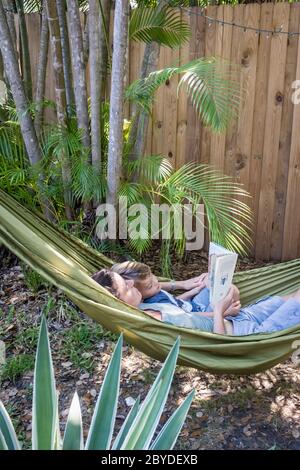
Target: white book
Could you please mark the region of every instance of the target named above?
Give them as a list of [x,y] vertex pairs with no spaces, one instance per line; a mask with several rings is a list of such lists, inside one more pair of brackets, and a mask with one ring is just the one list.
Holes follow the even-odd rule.
[[214,307],[216,303],[217,303],[226,297],[231,285],[238,257],[237,253],[230,251],[215,243],[211,242],[209,248],[209,263],[208,270],[209,274],[210,296],[210,304]]

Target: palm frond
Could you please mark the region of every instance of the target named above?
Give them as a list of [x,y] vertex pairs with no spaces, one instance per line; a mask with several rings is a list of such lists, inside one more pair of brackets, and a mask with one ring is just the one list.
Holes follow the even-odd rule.
[[210,127],[217,132],[223,132],[228,126],[233,117],[238,115],[240,97],[241,99],[240,83],[234,76],[237,68],[228,61],[212,57],[194,61],[182,67],[179,73],[185,73],[178,84],[178,90],[184,84],[187,89],[187,93],[196,111],[206,126]]
[[130,85],[126,91],[125,98],[136,103],[149,113],[154,100],[154,95],[157,89],[175,74],[184,74],[181,79],[178,86],[178,90],[185,84],[187,93],[199,116],[203,121],[205,125],[210,127],[214,132],[223,132],[228,126],[233,117],[237,116],[240,101],[243,95],[244,90],[240,90],[240,84],[237,78],[238,67],[225,60],[213,57],[211,58],[203,58],[194,60],[179,67],[168,67],[158,71],[152,72],[147,78],[137,80]]
[[130,39],[147,43],[154,41],[165,46],[173,48],[178,47],[189,39],[190,35],[190,27],[181,18],[180,11],[165,8],[161,9],[155,8],[137,8],[133,11],[129,25],[129,35]]
[[26,14],[32,13],[41,12],[42,8],[42,1],[40,0],[26,0],[23,3],[23,7],[25,15]]
[[128,162],[126,166],[129,177],[133,174],[137,173],[140,181],[143,181],[152,184],[161,182],[171,174],[173,170],[172,166],[168,159],[161,155],[149,155],[137,160],[132,161]]

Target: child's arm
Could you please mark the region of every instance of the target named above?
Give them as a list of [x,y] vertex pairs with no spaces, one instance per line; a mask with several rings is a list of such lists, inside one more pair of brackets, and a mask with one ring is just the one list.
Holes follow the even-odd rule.
[[197,287],[193,289],[192,289],[187,292],[184,293],[177,296],[176,297],[182,300],[189,300],[199,293],[202,288],[204,287]]
[[172,281],[161,282],[161,288],[167,291],[180,290],[184,290],[189,291],[195,288],[203,288],[206,286],[207,282],[207,273],[204,273],[200,275],[200,276],[186,280],[182,281],[176,281],[172,280]]

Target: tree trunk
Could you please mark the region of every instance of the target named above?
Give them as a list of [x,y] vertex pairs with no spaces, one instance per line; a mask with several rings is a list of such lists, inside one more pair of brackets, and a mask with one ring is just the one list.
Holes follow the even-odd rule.
[[[85,67],[87,66],[89,59],[90,40],[89,31],[89,23],[91,7],[89,5],[89,12],[85,14],[85,20],[83,38],[83,54]],[[98,4],[99,4],[99,0],[98,0]]]
[[45,91],[46,72],[48,55],[49,35],[48,19],[47,14],[45,1],[44,0],[41,18],[40,48],[39,52],[39,56],[37,70],[36,88],[35,99],[36,104],[35,123],[35,127],[37,135],[39,136],[41,130],[43,119],[43,112],[44,108],[43,103]]
[[[143,110],[139,109],[135,106],[133,111],[132,122],[129,137],[129,142],[131,149],[129,156],[129,159],[136,160],[143,157],[145,150],[147,137],[147,133],[149,121],[149,114]],[[158,43],[153,42],[146,45],[141,68],[140,78],[142,79],[148,76],[152,72],[156,70],[159,58],[160,46]]]
[[13,45],[17,60],[18,60],[17,39],[16,31],[15,26],[14,15],[16,12],[16,8],[15,1],[13,0],[3,0],[3,5],[6,12],[6,16],[9,29]]
[[123,117],[124,95],[124,81],[126,62],[126,58],[128,31],[129,3],[127,0],[116,0],[115,7],[114,29],[113,42],[113,54],[112,67],[111,88],[110,113],[109,125],[110,125],[109,137],[108,158],[108,172],[107,176],[108,184],[108,193],[107,202],[116,206],[121,176],[122,153],[123,147]]
[[[73,76],[74,80],[75,99],[77,119],[78,123],[78,128],[82,130],[83,134],[82,141],[85,148],[89,149],[89,157],[90,155],[90,140],[89,121],[87,101],[87,94],[86,77],[83,53],[83,45],[82,32],[80,20],[79,9],[77,0],[68,0],[68,9],[69,27],[71,43]],[[91,158],[88,159],[91,163]]]
[[[26,149],[31,165],[37,165],[41,160],[42,156],[40,147],[31,117],[28,111],[28,103],[25,92],[24,87],[20,73],[10,32],[3,7],[2,1],[0,1],[0,47],[2,54],[6,75],[8,80],[19,118],[20,126]],[[40,191],[42,207],[45,215],[48,219],[53,221],[53,216],[50,207],[50,203],[43,195],[43,176],[41,173],[40,175],[38,183]]]
[[0,54],[0,81],[4,81],[4,66],[1,51]]
[[100,118],[101,96],[100,62],[100,51],[99,47],[100,43],[100,15],[99,0],[90,0],[89,5],[89,42],[91,46],[90,49],[90,86],[91,108],[91,138],[92,160],[92,164],[97,173],[99,174],[101,169],[101,122]]
[[67,113],[70,117],[75,101],[72,80],[72,70],[70,50],[68,29],[67,26],[65,6],[65,0],[56,0],[59,21],[61,42],[63,62],[64,75],[66,95],[67,107]]
[[108,60],[110,52],[109,47],[109,36],[110,24],[111,4],[112,4],[111,0],[101,0],[102,11],[100,13],[100,36],[99,40],[100,46],[100,83],[100,89],[101,101],[104,102],[105,100],[106,88],[107,80]]
[[21,63],[21,67],[26,94],[29,101],[32,101],[32,83],[31,70],[30,53],[29,49],[27,29],[25,17],[24,10],[23,0],[16,0],[16,4],[17,8],[19,22],[20,40],[20,49]]
[[[57,114],[57,120],[63,131],[66,127],[67,123],[66,104],[66,97],[63,66],[62,51],[60,39],[60,30],[57,12],[56,3],[52,0],[47,0],[47,9],[49,28],[53,59],[53,66],[55,78],[55,90]],[[61,152],[60,157],[62,168],[62,177],[64,188],[64,194],[65,210],[68,220],[73,220],[73,211],[71,205],[71,190],[72,178],[70,162],[68,156],[63,152]]]

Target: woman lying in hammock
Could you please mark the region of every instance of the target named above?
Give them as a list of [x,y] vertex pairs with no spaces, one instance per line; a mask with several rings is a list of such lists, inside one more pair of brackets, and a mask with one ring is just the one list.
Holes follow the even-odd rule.
[[[141,309],[154,318],[177,326],[201,330],[220,334],[240,336],[259,333],[268,333],[288,328],[300,324],[300,289],[287,296],[268,296],[240,309],[239,292],[237,286],[232,286],[227,296],[215,306],[214,311],[210,311],[208,289],[205,287],[199,288],[198,300],[204,310],[198,311],[186,311],[177,304],[170,302],[143,302],[143,296],[140,290],[135,285],[135,279],[129,279],[130,273],[126,272],[124,277],[119,274],[121,265],[117,265],[116,271],[103,269],[92,276],[94,280],[111,292],[116,297],[130,305]],[[155,289],[159,292],[161,291],[159,282]],[[193,300],[197,301],[194,296]]]

